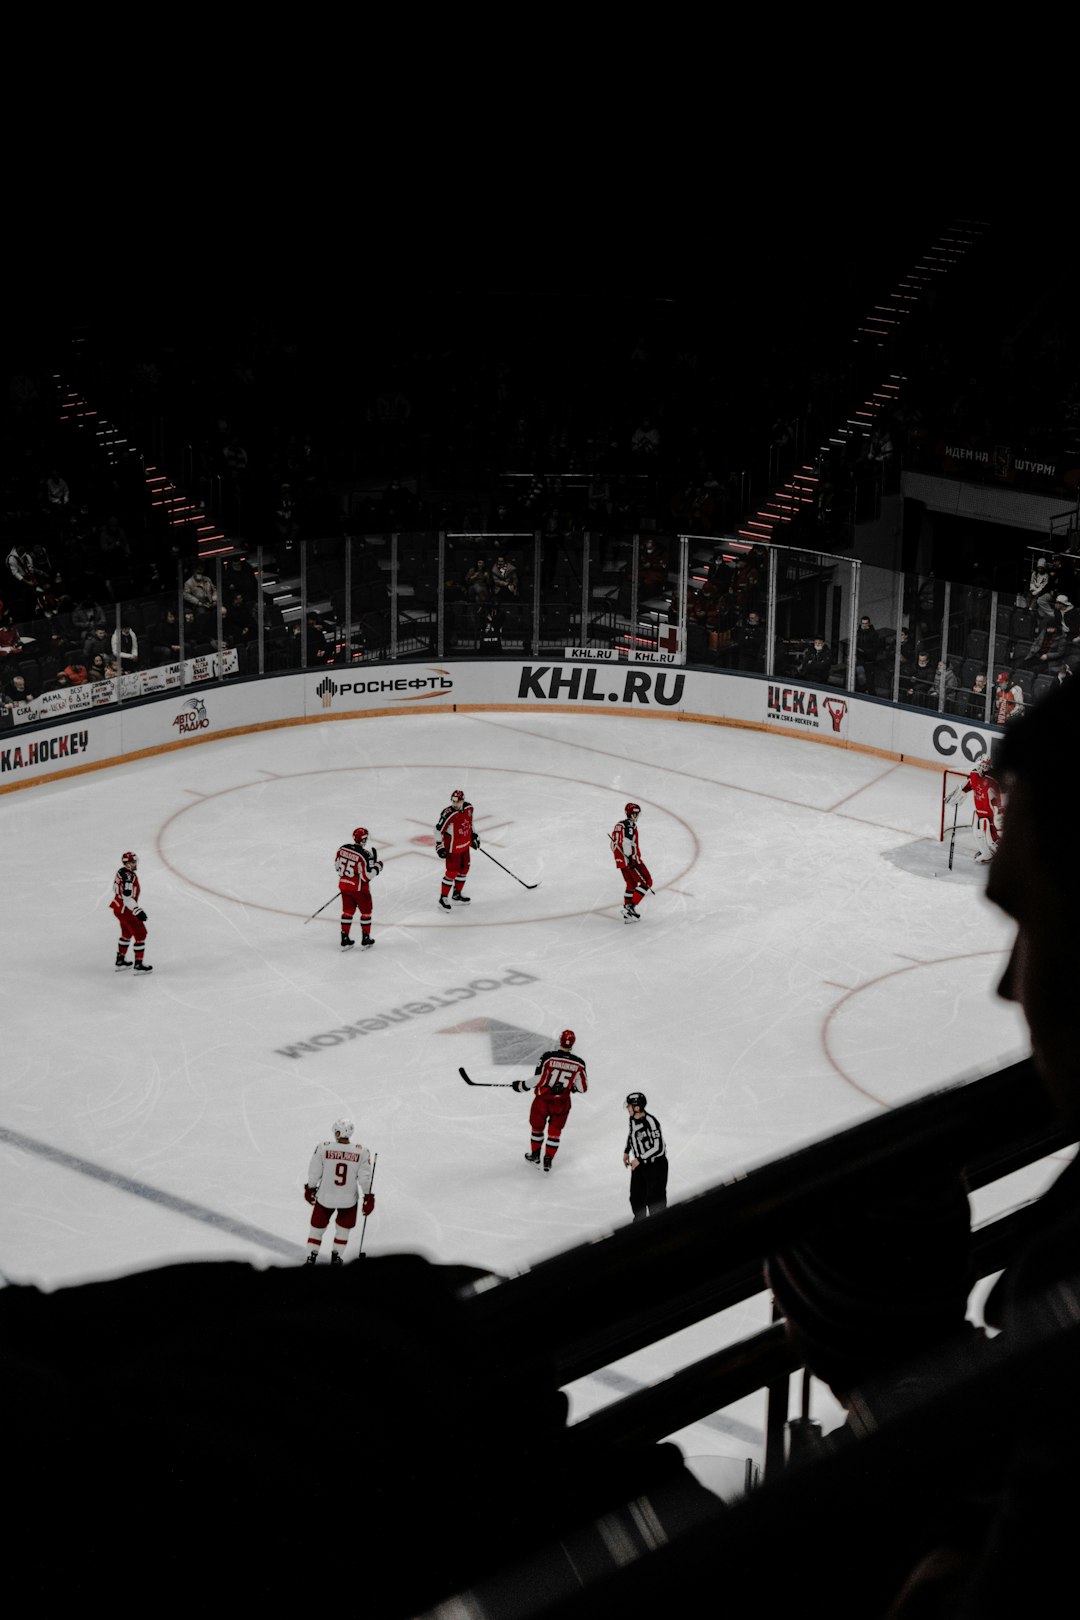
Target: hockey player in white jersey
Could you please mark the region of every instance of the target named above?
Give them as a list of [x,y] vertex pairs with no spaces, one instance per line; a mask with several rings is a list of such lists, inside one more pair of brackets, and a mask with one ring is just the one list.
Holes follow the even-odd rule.
[[361,1143],[351,1141],[356,1129],[351,1119],[339,1118],[333,1125],[333,1138],[317,1145],[312,1154],[305,1186],[305,1199],[312,1207],[306,1264],[316,1264],[324,1235],[332,1215],[336,1216],[331,1263],[342,1264],[350,1233],[355,1227],[358,1209],[366,1216],[372,1213],[376,1202],[371,1189],[373,1169],[369,1149]]

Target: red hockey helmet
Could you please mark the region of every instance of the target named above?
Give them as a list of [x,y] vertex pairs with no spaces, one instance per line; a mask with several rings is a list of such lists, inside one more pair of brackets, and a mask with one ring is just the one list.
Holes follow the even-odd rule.
[[570,1029],[565,1029],[561,1032],[560,1039],[560,1045],[562,1048],[569,1049],[573,1047],[576,1040],[576,1036],[574,1031]]
[[625,814],[636,818],[640,814],[641,808],[638,804],[632,802],[625,804]]
[[367,828],[363,827],[358,827],[353,830],[352,838],[354,842],[358,844],[363,844],[365,840],[369,837],[369,832]]
[[123,853],[121,860],[122,865],[134,869],[137,867],[137,855],[133,852],[129,851]]
[[459,801],[464,802],[465,796],[462,790],[458,789],[454,789],[451,795],[451,804]]

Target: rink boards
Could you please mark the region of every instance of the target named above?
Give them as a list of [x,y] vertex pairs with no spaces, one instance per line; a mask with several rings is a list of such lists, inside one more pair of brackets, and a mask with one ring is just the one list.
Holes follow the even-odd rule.
[[989,750],[1000,728],[934,712],[914,711],[839,690],[778,679],[653,666],[555,662],[475,660],[449,664],[336,667],[192,688],[108,711],[71,713],[39,727],[0,735],[0,792],[150,754],[259,728],[421,712],[559,710],[634,715],[756,728],[878,754],[912,764],[964,769]]

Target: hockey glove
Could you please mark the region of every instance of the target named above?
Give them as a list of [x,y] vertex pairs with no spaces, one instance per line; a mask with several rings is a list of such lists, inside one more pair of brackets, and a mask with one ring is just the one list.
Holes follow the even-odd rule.
[[378,860],[373,862],[372,869],[375,875],[381,874],[383,867],[383,863]]
[[370,1216],[374,1209],[375,1205],[375,1197],[373,1193],[369,1192],[363,1196],[362,1205],[362,1213],[365,1217]]
[[143,909],[139,908],[134,910],[133,914],[135,918],[141,922],[147,921],[147,915]]
[[475,832],[473,832],[471,838],[471,847],[474,849],[480,849],[480,840],[479,835]]
[[531,1089],[530,1082],[523,1080],[519,1080],[512,1083],[512,1088],[517,1092],[523,1093],[527,1092]]
[[441,844],[436,847],[435,853],[439,859],[446,859],[448,852],[447,847]]
[[305,1199],[309,1204],[314,1205],[317,1199],[317,1188],[305,1185],[304,1192]]

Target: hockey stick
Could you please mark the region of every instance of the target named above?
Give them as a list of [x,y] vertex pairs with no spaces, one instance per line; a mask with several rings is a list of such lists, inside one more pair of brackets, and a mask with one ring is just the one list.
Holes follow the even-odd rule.
[[[363,1218],[360,1242],[357,1258],[365,1258],[363,1247],[364,1237],[366,1230],[367,1214]],[[377,1164],[378,1153],[376,1151],[372,1161],[372,1173],[368,1191],[372,1190],[374,1181],[375,1171]]]
[[459,1067],[458,1072],[465,1083],[471,1086],[481,1086],[491,1088],[513,1088],[515,1082],[477,1082],[471,1079],[463,1068]]
[[340,896],[336,893],[310,917],[305,919],[305,925],[319,915]]
[[484,854],[498,866],[499,866],[524,887],[529,890],[533,890],[539,887],[539,883],[529,884],[519,878],[494,857],[493,857],[481,846],[479,846],[479,853]]

